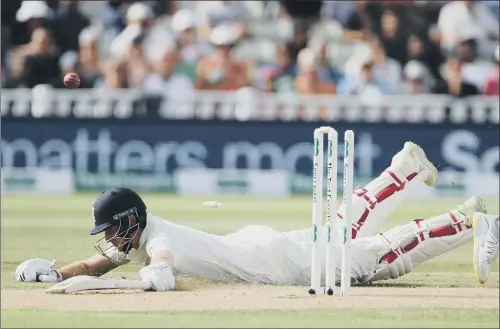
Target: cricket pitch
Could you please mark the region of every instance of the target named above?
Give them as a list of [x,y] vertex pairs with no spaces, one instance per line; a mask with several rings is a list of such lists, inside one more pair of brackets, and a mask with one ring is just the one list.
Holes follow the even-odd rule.
[[332,308],[336,309],[353,308],[434,308],[499,309],[499,290],[494,288],[442,288],[438,287],[400,288],[376,287],[352,287],[352,293],[349,297],[319,295],[310,297],[307,293],[307,287],[247,286],[238,285],[231,287],[190,291],[175,291],[162,293],[134,291],[117,291],[111,290],[82,292],[65,295],[46,295],[43,290],[2,290],[1,304],[2,309],[15,308],[42,308],[60,311],[133,311],[142,310],[149,311],[172,310],[239,310],[274,309],[283,310],[321,308]]

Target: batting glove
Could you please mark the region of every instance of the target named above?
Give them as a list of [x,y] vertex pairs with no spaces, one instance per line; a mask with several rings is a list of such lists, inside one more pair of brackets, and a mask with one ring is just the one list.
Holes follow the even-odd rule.
[[51,262],[39,258],[31,259],[24,262],[18,266],[15,272],[16,276],[16,280],[22,282],[58,282],[62,281],[62,277],[59,271],[51,268],[55,263],[55,259]]
[[171,268],[168,263],[165,261],[150,265],[141,269],[139,273],[142,281],[147,282],[151,284],[151,289],[155,291],[167,291],[175,289],[175,277],[173,276]]

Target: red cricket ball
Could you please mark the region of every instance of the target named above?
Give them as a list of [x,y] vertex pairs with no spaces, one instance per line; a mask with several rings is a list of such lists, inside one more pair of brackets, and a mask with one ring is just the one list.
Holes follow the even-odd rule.
[[64,80],[64,85],[68,88],[72,88],[70,89],[77,88],[80,84],[80,77],[75,73],[69,73],[65,75]]

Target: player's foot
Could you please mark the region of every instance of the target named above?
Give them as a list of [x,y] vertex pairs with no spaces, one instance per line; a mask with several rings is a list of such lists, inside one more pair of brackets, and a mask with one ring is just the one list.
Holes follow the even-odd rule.
[[487,210],[482,199],[480,197],[476,196],[472,196],[467,200],[465,202],[458,206],[457,211],[461,214],[466,217],[465,222],[466,225],[470,227],[472,224],[472,218],[474,214],[474,213],[479,212],[487,214]]
[[480,212],[474,213],[472,222],[474,241],[474,250],[473,259],[475,275],[477,280],[480,284],[484,284],[488,278],[490,264],[498,257],[499,251],[499,240],[500,220],[499,216],[490,215]]
[[415,143],[409,141],[405,143],[404,148],[409,150],[412,154],[415,159],[417,160],[419,168],[418,167],[419,173],[423,171],[427,172],[427,177],[424,182],[427,186],[435,186],[438,178],[438,170],[434,165],[427,157],[423,149]]
[[393,157],[393,164],[397,164],[405,168],[413,168],[409,171],[414,172],[416,167],[418,173],[425,172],[427,176],[424,183],[429,186],[433,186],[436,184],[438,176],[438,171],[431,161],[426,157],[425,153],[421,147],[416,144],[409,141],[404,144],[404,148]]

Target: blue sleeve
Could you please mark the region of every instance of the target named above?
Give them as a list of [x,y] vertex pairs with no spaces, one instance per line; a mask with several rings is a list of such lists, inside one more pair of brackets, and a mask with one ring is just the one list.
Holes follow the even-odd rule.
[[388,83],[379,80],[377,84],[378,88],[384,93],[391,93],[391,89]]
[[340,80],[337,87],[337,93],[340,94],[349,94],[351,87],[351,83],[348,81],[349,80],[344,78]]
[[101,7],[101,17],[103,24],[106,28],[110,28],[115,29],[117,33],[121,32],[125,26],[125,24],[124,20],[118,11],[114,8],[107,4],[106,4]]

